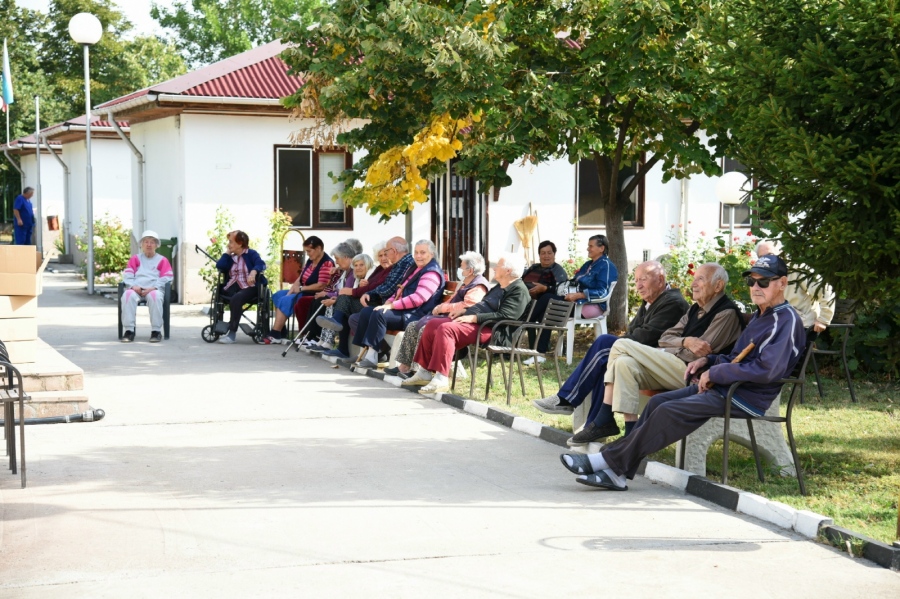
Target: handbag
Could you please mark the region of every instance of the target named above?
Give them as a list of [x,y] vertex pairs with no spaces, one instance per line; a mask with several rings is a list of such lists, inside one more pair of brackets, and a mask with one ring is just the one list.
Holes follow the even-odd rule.
[[560,296],[564,296],[570,293],[577,293],[581,291],[579,284],[575,279],[571,279],[563,282],[558,285],[556,291],[556,295]]

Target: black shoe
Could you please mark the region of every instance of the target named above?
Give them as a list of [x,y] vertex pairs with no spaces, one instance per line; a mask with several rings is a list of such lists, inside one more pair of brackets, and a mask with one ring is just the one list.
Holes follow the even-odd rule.
[[385,368],[384,370],[384,374],[390,376],[397,376],[402,373],[401,372],[398,367],[395,367],[391,368]]
[[573,436],[570,440],[570,444],[587,444],[607,437],[616,436],[621,432],[618,426],[614,421],[607,424],[600,426],[590,423],[585,426],[583,430]]
[[151,334],[150,339],[150,343],[157,343],[161,342],[162,338],[161,332],[157,331],[152,331]]
[[134,331],[125,331],[121,340],[123,342],[133,342],[135,337],[135,335]]

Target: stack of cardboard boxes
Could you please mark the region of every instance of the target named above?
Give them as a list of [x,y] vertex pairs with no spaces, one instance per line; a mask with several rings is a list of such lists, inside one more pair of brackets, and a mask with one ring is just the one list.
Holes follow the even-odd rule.
[[12,365],[35,362],[37,342],[37,297],[41,292],[42,274],[50,258],[45,258],[32,246],[13,246],[1,245],[0,250],[0,340],[5,343]]

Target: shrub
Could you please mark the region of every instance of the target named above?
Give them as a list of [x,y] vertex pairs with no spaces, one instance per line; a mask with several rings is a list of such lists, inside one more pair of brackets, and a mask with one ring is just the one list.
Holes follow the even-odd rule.
[[[119,219],[108,214],[94,221],[94,273],[95,283],[106,284],[117,284],[121,279],[121,275],[131,255],[131,230],[124,227]],[[87,239],[83,236],[76,238],[76,245],[79,251],[86,254],[88,250]],[[82,272],[87,275],[87,259],[85,258],[82,267]]]
[[[212,230],[207,231],[210,243],[204,250],[216,261],[227,249],[227,234],[233,230],[234,218],[228,209],[222,206],[216,208],[215,219],[215,224]],[[211,295],[214,291],[218,281],[218,273],[214,263],[209,262],[198,271],[204,281]]]
[[568,259],[561,264],[570,279],[574,277],[575,274],[584,263],[586,259],[581,253],[581,247],[577,227],[577,218],[573,222],[571,235],[568,244]]
[[266,273],[269,284],[273,291],[281,289],[281,270],[282,264],[281,245],[284,234],[288,229],[292,227],[292,219],[287,213],[276,210],[272,212],[269,219],[270,227],[270,235],[268,245],[268,257]]

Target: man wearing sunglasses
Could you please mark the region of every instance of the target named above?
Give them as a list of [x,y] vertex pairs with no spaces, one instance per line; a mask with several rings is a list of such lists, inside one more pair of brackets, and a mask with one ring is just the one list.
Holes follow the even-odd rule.
[[730,385],[739,381],[744,383],[732,400],[732,410],[740,410],[755,416],[763,415],[778,395],[782,386],[776,382],[790,373],[805,349],[806,335],[799,313],[785,300],[788,270],[783,260],[774,254],[761,257],[743,276],[750,289],[751,301],[759,307],[729,354],[711,354],[693,361],[687,366],[687,375],[700,376],[697,382],[681,389],[657,395],[650,400],[632,433],[612,443],[596,454],[561,454],[561,460],[566,468],[577,475],[576,481],[585,485],[621,491],[627,490],[626,479],[633,478],[643,458],[679,440],[696,430],[711,418],[724,416],[724,398]]

